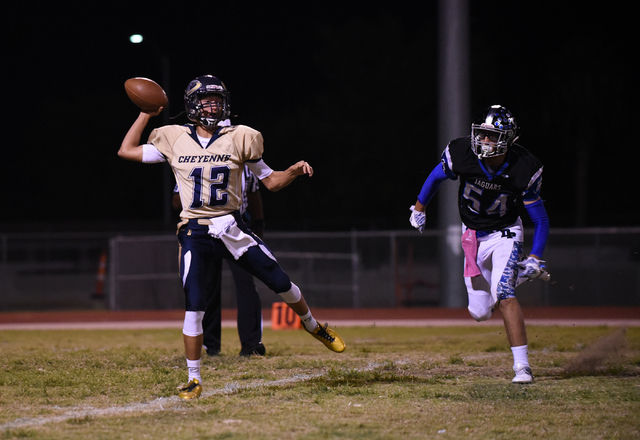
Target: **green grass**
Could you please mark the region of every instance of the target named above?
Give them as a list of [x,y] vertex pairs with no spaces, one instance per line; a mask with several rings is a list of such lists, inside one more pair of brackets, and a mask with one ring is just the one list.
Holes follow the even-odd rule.
[[237,331],[223,328],[223,356],[203,359],[204,394],[198,401],[182,402],[176,396],[175,387],[187,379],[180,330],[90,331],[0,331],[0,439],[26,438],[39,439],[291,439],[310,438],[319,439],[528,438],[570,439],[581,438],[640,438],[640,328],[631,328],[624,333],[608,327],[529,327],[530,357],[536,378],[534,385],[512,386],[511,355],[503,330],[498,327],[420,328],[371,328],[338,328],[347,343],[347,352],[340,354],[330,352],[304,332],[265,330],[266,357],[240,358]]

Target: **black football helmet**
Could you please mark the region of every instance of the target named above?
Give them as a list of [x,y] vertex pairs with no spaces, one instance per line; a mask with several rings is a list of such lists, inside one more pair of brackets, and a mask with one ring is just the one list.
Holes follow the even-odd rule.
[[[477,121],[472,124],[471,131],[471,147],[474,153],[481,159],[501,155],[506,153],[509,146],[513,144],[517,138],[518,126],[515,119],[509,110],[499,105],[493,105],[483,111],[482,115]],[[484,142],[487,137],[490,142]]]
[[[227,119],[231,116],[230,103],[230,94],[223,82],[215,76],[208,75],[198,77],[189,83],[185,91],[184,96],[185,107],[188,119],[195,123],[199,123],[205,127],[216,126],[219,122]],[[210,114],[204,117],[202,113],[202,105],[200,101],[203,96],[209,94],[216,94],[222,97],[222,105],[220,110],[215,114]]]

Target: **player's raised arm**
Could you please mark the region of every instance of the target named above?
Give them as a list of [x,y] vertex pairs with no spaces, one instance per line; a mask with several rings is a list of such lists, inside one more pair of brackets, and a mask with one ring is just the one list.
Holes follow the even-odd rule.
[[287,186],[298,176],[307,174],[306,175],[313,176],[313,169],[306,161],[300,161],[283,171],[274,171],[268,176],[262,179],[261,181],[265,186],[268,189],[275,192]]
[[158,115],[163,109],[161,106],[158,110],[151,112],[140,112],[140,113],[126,134],[118,151],[118,156],[124,159],[133,161],[142,162],[143,156],[143,149],[140,144],[141,136],[151,117]]

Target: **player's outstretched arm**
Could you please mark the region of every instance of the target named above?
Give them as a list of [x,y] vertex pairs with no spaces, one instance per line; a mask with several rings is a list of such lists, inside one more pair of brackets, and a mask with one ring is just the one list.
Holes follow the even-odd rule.
[[410,207],[411,214],[410,217],[410,224],[421,232],[424,230],[426,219],[425,213],[426,207],[429,202],[438,190],[441,183],[448,178],[444,171],[442,164],[438,164],[434,168],[423,185],[423,186],[415,204]]
[[140,144],[141,136],[151,117],[155,116],[161,112],[163,108],[161,106],[157,111],[149,113],[141,112],[128,131],[123,140],[119,150],[118,151],[118,156],[124,159],[133,161],[142,162],[143,156],[143,150]]
[[287,186],[300,175],[305,175],[313,176],[313,169],[306,161],[300,161],[283,171],[274,171],[268,176],[261,180],[265,187],[271,191],[278,191]]

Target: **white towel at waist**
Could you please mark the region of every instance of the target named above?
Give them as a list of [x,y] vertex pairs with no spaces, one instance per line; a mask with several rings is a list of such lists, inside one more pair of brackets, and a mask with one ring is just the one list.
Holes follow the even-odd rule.
[[250,235],[245,233],[239,228],[235,219],[230,213],[224,216],[207,219],[211,223],[208,228],[210,235],[215,238],[220,239],[232,255],[236,261],[252,246],[258,245],[257,241]]

